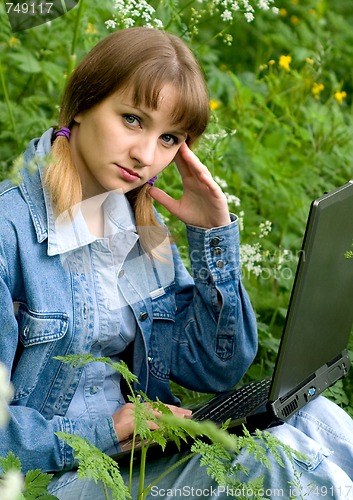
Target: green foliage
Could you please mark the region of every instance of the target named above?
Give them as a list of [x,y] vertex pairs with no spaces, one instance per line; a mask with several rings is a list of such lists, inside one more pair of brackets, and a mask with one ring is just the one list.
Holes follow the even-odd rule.
[[94,446],[87,440],[79,436],[67,434],[68,433],[58,432],[57,435],[75,449],[75,458],[79,461],[78,472],[78,477],[92,480],[96,482],[101,481],[103,486],[106,497],[108,500],[108,487],[112,496],[113,500],[121,500],[131,497],[125,484],[121,476],[117,462]]
[[[23,489],[22,487],[23,494],[20,494],[15,500],[54,500],[58,498],[48,493],[47,488],[53,475],[51,474],[42,473],[39,469],[29,471],[24,478]],[[21,461],[10,451],[6,457],[0,457],[0,466],[5,476],[10,474],[14,471],[20,474],[21,472]]]
[[95,357],[89,353],[84,355],[75,355],[57,356],[54,358],[65,363],[70,364],[74,367],[79,368],[93,362],[100,362],[105,364],[114,370],[120,373],[125,380],[128,384],[131,392],[133,392],[131,384],[138,381],[137,377],[129,370],[125,362],[121,361],[117,362],[112,361],[110,357]]
[[[174,469],[195,455],[200,455],[200,465],[207,467],[208,474],[220,485],[235,491],[254,491],[254,498],[262,498],[259,492],[262,488],[262,477],[257,478],[245,484],[237,478],[239,473],[247,473],[246,468],[236,461],[236,456],[245,451],[257,461],[269,468],[271,464],[268,456],[269,452],[283,468],[284,467],[280,452],[284,452],[293,466],[293,454],[300,458],[305,457],[279,441],[276,437],[268,432],[257,431],[253,436],[244,427],[242,436],[232,435],[227,432],[227,423],[220,427],[210,421],[199,422],[174,416],[169,408],[160,402],[152,402],[143,392],[136,395],[132,392],[128,399],[134,404],[134,413],[135,425],[133,437],[133,443],[139,438],[141,446],[141,456],[139,473],[140,479],[138,499],[146,498],[154,485]],[[131,497],[132,479],[132,471],[134,463],[134,445],[131,452],[130,469],[130,482],[128,487],[124,482],[117,462],[103,453],[84,438],[59,431],[58,436],[75,449],[75,457],[78,461],[78,477],[101,481],[107,499],[110,491],[113,499],[120,500]],[[149,485],[145,486],[145,472],[148,448],[158,445],[164,450],[168,441],[173,441],[180,450],[180,441],[189,442],[190,452]],[[130,382],[134,377],[126,368],[125,363],[121,369],[118,363],[112,363],[110,358],[94,358],[89,355],[69,356],[55,358],[78,367],[91,362],[102,362],[119,371]],[[150,430],[150,422],[158,423],[158,429]],[[300,488],[299,477],[295,487]]]

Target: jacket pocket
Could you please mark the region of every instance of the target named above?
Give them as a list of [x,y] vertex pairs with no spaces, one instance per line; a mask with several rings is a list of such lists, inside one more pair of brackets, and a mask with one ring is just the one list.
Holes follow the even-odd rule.
[[63,313],[37,313],[27,310],[20,306],[18,313],[19,336],[20,340],[25,347],[61,339],[66,333],[68,326],[68,316]]
[[49,363],[56,363],[52,358],[52,354],[56,341],[64,337],[68,329],[69,319],[65,313],[37,313],[29,310],[22,305],[20,305],[17,316],[19,336],[19,345],[16,355],[12,377],[12,381],[15,389],[14,401],[20,400],[30,395],[35,388],[40,376]]

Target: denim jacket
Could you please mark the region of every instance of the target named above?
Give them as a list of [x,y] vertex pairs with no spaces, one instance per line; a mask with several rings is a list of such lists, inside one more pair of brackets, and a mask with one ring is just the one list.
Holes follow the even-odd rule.
[[[24,156],[26,163],[37,163],[37,168],[23,168],[21,184],[15,186],[8,180],[0,184],[0,360],[8,367],[15,393],[10,408],[11,418],[7,427],[0,430],[0,456],[5,456],[10,450],[21,459],[24,471],[36,468],[53,471],[72,468],[75,464],[73,450],[54,434],[61,431],[84,436],[103,451],[120,448],[111,417],[72,420],[65,416],[80,379],[80,369],[57,361],[54,356],[89,353],[94,319],[95,290],[90,287],[90,278],[77,259],[75,268],[66,268],[60,256],[49,250],[47,214],[40,174],[40,159],[50,151],[52,132],[51,128],[42,137],[31,142]],[[237,220],[234,216],[229,225],[210,229],[187,226],[187,234],[191,264],[191,275],[187,271],[176,248],[172,245],[172,262],[146,258],[137,240],[123,264],[119,285],[135,316],[137,327],[134,349],[133,370],[139,380],[139,386],[151,399],[157,398],[166,403],[179,404],[170,389],[170,380],[191,389],[203,392],[218,392],[228,389],[240,380],[255,356],[257,341],[255,317],[248,297],[241,282]],[[219,309],[219,295],[223,303]]]

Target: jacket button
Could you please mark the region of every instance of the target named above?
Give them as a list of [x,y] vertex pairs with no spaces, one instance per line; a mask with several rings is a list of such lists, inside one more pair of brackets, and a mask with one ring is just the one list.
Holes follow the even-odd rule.
[[146,312],[140,312],[140,319],[141,321],[145,321],[148,317],[148,313]]
[[153,361],[153,357],[149,356],[148,356],[147,360],[148,358],[148,363],[152,363]]
[[222,240],[218,237],[215,237],[210,240],[210,244],[213,246],[217,246],[220,242]]
[[213,251],[214,255],[221,255],[223,251],[221,247],[215,247]]
[[122,278],[124,276],[125,272],[123,269],[121,270],[120,270],[118,274],[118,278]]
[[218,269],[222,269],[223,268],[225,263],[224,262],[223,260],[219,260],[216,262],[216,266]]

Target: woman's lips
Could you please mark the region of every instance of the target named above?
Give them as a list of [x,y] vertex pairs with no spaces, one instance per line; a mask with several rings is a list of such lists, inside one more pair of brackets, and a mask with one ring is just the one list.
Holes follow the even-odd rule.
[[125,180],[132,182],[137,180],[140,179],[140,175],[131,170],[120,166],[121,165],[117,165],[118,168],[120,172],[121,177]]

